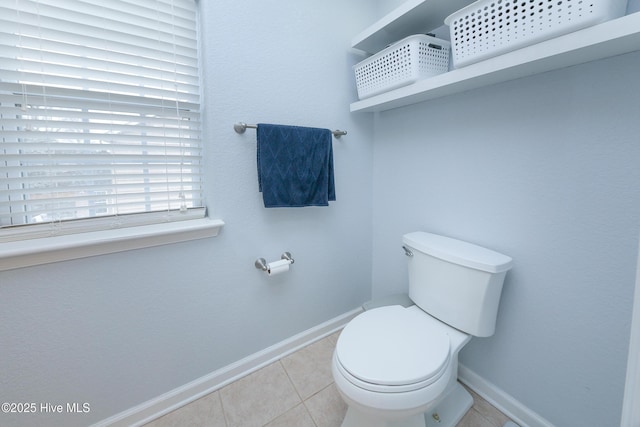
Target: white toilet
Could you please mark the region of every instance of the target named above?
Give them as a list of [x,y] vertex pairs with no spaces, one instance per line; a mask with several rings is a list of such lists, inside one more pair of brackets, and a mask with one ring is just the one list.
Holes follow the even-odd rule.
[[413,232],[403,236],[404,249],[408,258],[409,280],[409,297],[415,305],[408,306],[394,305],[371,309],[357,316],[346,326],[339,337],[333,357],[332,370],[336,386],[349,408],[341,427],[454,427],[471,406],[473,398],[457,383],[458,352],[473,336],[484,337],[493,335],[504,277],[513,264],[510,257],[469,243],[425,232]]

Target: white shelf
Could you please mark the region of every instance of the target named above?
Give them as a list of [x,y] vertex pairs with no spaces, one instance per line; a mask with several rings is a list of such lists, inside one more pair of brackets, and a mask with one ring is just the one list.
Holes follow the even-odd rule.
[[417,82],[376,96],[352,103],[350,112],[371,112],[388,110],[489,85],[596,60],[640,50],[640,12],[638,12],[531,46]]
[[458,10],[472,3],[475,0],[409,0],[363,31],[352,40],[352,47],[371,54],[376,53],[392,43],[414,34],[424,34],[442,26],[446,17]]

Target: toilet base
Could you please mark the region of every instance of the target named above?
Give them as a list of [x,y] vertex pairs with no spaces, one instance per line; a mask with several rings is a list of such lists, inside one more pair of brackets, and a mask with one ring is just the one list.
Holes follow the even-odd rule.
[[363,426],[372,427],[455,427],[473,405],[473,399],[469,392],[456,381],[451,389],[443,399],[435,406],[431,408],[425,413],[420,413],[410,417],[391,421],[360,412],[349,408],[341,426],[342,427],[359,427]]
[[445,398],[434,407],[429,410],[424,414],[426,427],[455,427],[473,405],[473,399],[470,393],[457,381],[452,389]]
[[388,420],[384,420],[371,415],[356,411],[351,408],[349,408],[345,417],[340,427],[364,427],[362,426],[371,427],[426,427],[425,420],[425,413],[420,413],[410,417],[392,421]]

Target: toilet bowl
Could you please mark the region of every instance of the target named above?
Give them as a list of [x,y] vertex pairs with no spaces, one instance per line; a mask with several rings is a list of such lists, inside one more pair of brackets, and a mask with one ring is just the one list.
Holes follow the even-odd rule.
[[338,390],[349,407],[341,427],[422,427],[434,425],[441,427],[453,427],[471,406],[472,398],[457,382],[458,353],[473,336],[485,337],[494,334],[499,298],[506,273],[511,267],[512,261],[508,256],[465,242],[425,232],[416,232],[403,235],[404,251],[408,258],[409,276],[409,298],[416,304],[408,306],[394,305],[370,309],[355,317],[341,332],[332,360],[332,373]]
[[366,426],[373,427],[425,426],[424,412],[438,404],[456,384],[458,352],[472,337],[435,319],[414,305],[410,307],[392,306],[377,308],[363,313],[350,322],[341,333],[333,357],[332,369],[336,386],[349,408],[342,427]]

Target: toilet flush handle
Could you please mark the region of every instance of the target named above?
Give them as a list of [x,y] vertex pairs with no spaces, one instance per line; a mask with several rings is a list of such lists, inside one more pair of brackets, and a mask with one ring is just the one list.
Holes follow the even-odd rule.
[[403,250],[404,248],[405,254],[406,256],[411,257],[413,256],[413,254],[411,250],[405,246],[402,246]]

